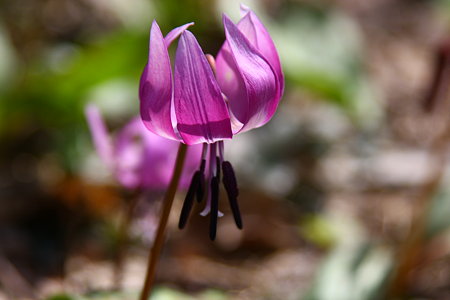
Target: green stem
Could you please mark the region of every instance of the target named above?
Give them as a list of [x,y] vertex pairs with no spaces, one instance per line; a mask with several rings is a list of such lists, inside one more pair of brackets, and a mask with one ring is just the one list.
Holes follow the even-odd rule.
[[140,296],[140,300],[146,300],[148,299],[153,286],[155,275],[156,267],[164,242],[164,237],[170,213],[183,168],[187,147],[184,143],[180,143],[175,164],[175,166],[171,181],[165,195],[163,202],[163,208],[153,245],[150,251],[146,276],[143,288]]

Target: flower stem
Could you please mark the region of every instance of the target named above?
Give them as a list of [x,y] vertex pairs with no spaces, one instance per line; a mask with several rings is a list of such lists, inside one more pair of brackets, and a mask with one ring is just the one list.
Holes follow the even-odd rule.
[[180,143],[173,173],[172,178],[164,198],[162,212],[157,230],[155,239],[152,247],[150,250],[145,281],[140,297],[140,300],[146,300],[148,299],[154,282],[156,267],[164,242],[164,237],[170,213],[172,205],[183,168],[187,147],[184,143]]

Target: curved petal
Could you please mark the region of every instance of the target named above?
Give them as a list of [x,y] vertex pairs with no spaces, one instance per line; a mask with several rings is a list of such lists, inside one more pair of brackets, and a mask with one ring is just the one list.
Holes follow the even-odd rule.
[[226,41],[219,53],[217,61],[217,77],[224,94],[228,97],[230,108],[233,114],[243,126],[239,130],[235,130],[235,133],[249,130],[263,125],[268,122],[275,112],[279,100],[280,90],[275,71],[263,56],[251,44],[243,34],[231,20],[224,14],[223,19],[226,36]]
[[113,153],[111,141],[106,129],[106,127],[98,109],[98,108],[91,104],[85,108],[85,113],[87,121],[92,137],[93,142],[96,150],[98,154],[103,161],[110,169],[113,165]]
[[189,27],[195,24],[192,22],[175,28],[168,33],[164,39],[167,47],[168,48],[173,41],[174,40],[180,35]]
[[204,142],[208,143],[212,143],[219,140],[230,139],[232,135],[230,120],[226,104],[222,97],[221,92],[216,80],[203,52],[193,34],[186,30],[181,36],[176,54],[174,84],[174,98],[175,112],[178,124],[177,127],[180,134],[185,143],[190,145]]
[[233,134],[237,132],[243,127],[244,123],[247,119],[248,109],[247,92],[245,83],[235,62],[228,43],[225,40],[225,42],[218,54],[216,60],[216,77],[222,91],[226,94],[230,108],[230,116],[232,123]]
[[141,117],[146,127],[154,133],[166,138],[177,140],[179,139],[174,131],[171,116],[172,84],[172,74],[169,56],[164,38],[156,21],[153,21],[150,33],[150,40],[148,64],[146,65],[140,80],[139,96],[140,98],[140,109]]
[[278,83],[280,87],[279,91],[281,96],[283,92],[284,88],[284,78],[278,53],[275,46],[269,33],[265,27],[256,15],[251,9],[246,6],[241,4],[241,13],[244,14],[243,18],[238,22],[237,26],[242,33],[246,36],[249,41],[264,57],[269,63],[275,71],[277,76]]

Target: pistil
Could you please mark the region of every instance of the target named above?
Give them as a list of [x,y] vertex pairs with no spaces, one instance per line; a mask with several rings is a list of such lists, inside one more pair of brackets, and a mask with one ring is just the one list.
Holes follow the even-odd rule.
[[239,229],[243,228],[242,220],[238,204],[237,199],[239,192],[235,175],[233,167],[229,161],[225,161],[222,163],[223,177],[223,182],[225,190],[226,190],[229,202],[233,215],[236,225]]
[[210,227],[209,236],[211,240],[215,240],[217,228],[217,224],[219,209],[218,211],[219,190],[219,181],[217,177],[216,176],[211,179],[211,200],[210,221]]
[[210,144],[210,159],[209,157],[211,190],[210,199],[210,230],[209,235],[211,240],[215,240],[217,228],[217,222],[219,211],[218,207],[219,195],[219,182],[220,166],[219,161],[217,155],[217,143]]

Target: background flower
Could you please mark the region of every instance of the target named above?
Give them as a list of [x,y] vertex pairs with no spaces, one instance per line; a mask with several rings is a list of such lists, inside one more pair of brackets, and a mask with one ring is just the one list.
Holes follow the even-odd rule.
[[[170,181],[178,147],[178,143],[174,141],[162,138],[148,131],[142,123],[141,118],[134,118],[113,136],[108,133],[99,111],[95,106],[89,105],[86,109],[86,115],[93,139],[97,152],[103,161],[110,169],[120,184],[129,189],[145,189],[164,190]],[[180,183],[181,187],[186,187],[194,170],[197,166],[200,160],[201,146],[193,146],[189,148],[182,177]]]

